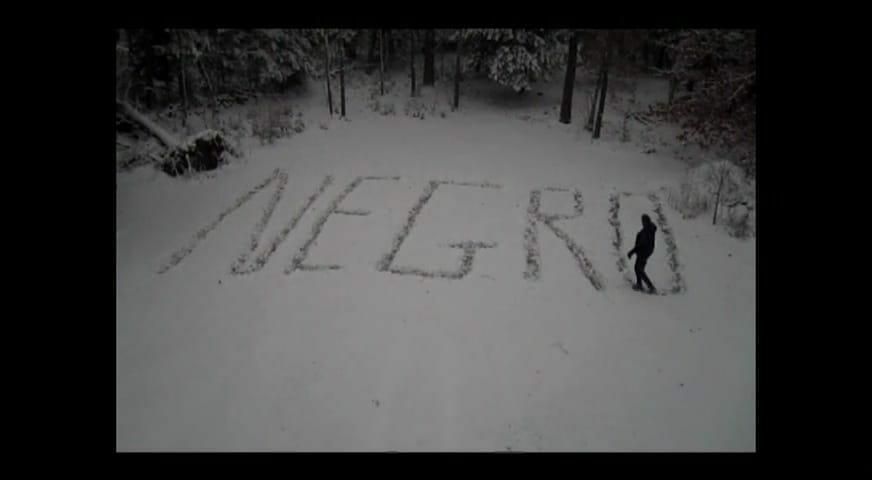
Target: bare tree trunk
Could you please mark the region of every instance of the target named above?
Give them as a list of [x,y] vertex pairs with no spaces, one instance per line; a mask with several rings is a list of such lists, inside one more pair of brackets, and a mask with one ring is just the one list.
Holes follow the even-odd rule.
[[142,46],[141,59],[138,63],[137,73],[140,77],[145,79],[144,95],[135,95],[134,100],[142,100],[147,110],[152,109],[156,101],[155,86],[155,76],[152,72],[155,60],[153,50],[150,46],[150,42],[145,30],[135,30],[139,33],[137,34],[138,42],[134,42],[137,50]]
[[649,55],[649,43],[646,39],[643,43],[642,48],[643,63],[645,68],[647,69],[648,68],[650,64]]
[[415,95],[416,85],[415,64],[414,59],[415,47],[414,30],[410,30],[409,39],[410,37],[410,57],[411,79],[411,96],[414,97]]
[[723,185],[726,175],[727,171],[724,165],[721,165],[718,170],[719,178],[719,182],[715,200],[713,219],[713,225],[716,225],[717,216],[718,212],[718,207],[720,202],[720,198]]
[[594,128],[593,137],[595,139],[599,138],[601,130],[604,108],[606,98],[608,81],[608,63],[606,63],[603,68],[602,79],[602,88],[599,95],[599,104],[597,116]]
[[607,31],[605,39],[605,44],[602,59],[602,82],[599,94],[599,103],[597,115],[594,126],[594,131],[591,139],[597,139],[600,137],[605,103],[607,97],[608,75],[610,64],[613,35],[613,31]]
[[626,55],[626,30],[619,30],[614,33],[617,37],[617,44],[618,42],[617,49],[618,47],[617,57],[620,61],[624,60]]
[[179,75],[180,91],[182,99],[182,126],[185,127],[187,119],[187,106],[188,106],[185,69],[183,46],[180,33],[176,30],[176,36],[179,58]]
[[122,98],[126,101],[129,99],[129,93],[135,74],[133,70],[132,60],[134,54],[133,45],[131,41],[129,31],[122,29],[121,30],[123,34],[124,43],[128,49],[127,55],[125,56],[126,62],[126,67],[128,68],[129,76],[124,89],[124,93]]
[[388,66],[390,66],[394,56],[394,40],[392,34],[392,29],[387,29],[386,33],[387,39],[387,50],[386,50],[388,62]]
[[227,74],[226,69],[223,65],[219,63],[217,67],[219,75],[219,79],[218,84],[216,89],[217,93],[226,93],[227,89]]
[[167,147],[171,149],[179,148],[180,142],[174,136],[136,110],[126,102],[116,99],[116,107],[121,108],[124,113],[142,126],[156,137]]
[[565,78],[563,96],[561,105],[560,122],[566,124],[571,123],[571,117],[572,101],[575,79],[577,52],[577,35],[573,32],[570,39],[566,73]]
[[345,48],[344,39],[341,42],[340,67],[340,81],[341,103],[341,114],[343,118],[346,116],[346,101],[344,79],[344,64]]
[[183,93],[182,114],[182,125],[186,126],[187,117],[188,111],[188,98],[187,93],[186,78],[184,68],[184,61],[182,61],[181,77],[182,89]]
[[384,41],[384,32],[380,29],[379,35],[380,69],[380,90],[382,97],[385,93],[384,88]]
[[424,53],[424,63],[422,85],[427,86],[432,86],[434,83],[434,47],[435,33],[433,29],[428,29],[425,34]]
[[455,77],[454,100],[454,108],[456,111],[459,107],[461,68],[462,42],[462,32],[458,34],[455,68]]
[[587,121],[585,125],[585,129],[592,132],[595,118],[596,109],[598,102],[599,97],[598,96],[601,89],[602,81],[602,70],[600,70],[597,79],[589,108],[589,113]]
[[328,107],[329,113],[332,117],[333,113],[332,98],[332,94],[330,82],[330,75],[329,42],[328,37],[326,31],[322,30],[322,34],[324,39],[325,45],[324,53],[325,55],[325,73],[327,93]]
[[368,63],[371,64],[375,62],[375,51],[377,43],[379,39],[380,35],[376,30],[371,30],[371,41],[368,56]]
[[212,113],[213,119],[217,112],[217,104],[215,96],[215,90],[211,82],[210,78],[205,69],[203,65],[201,60],[197,57],[196,62],[201,74],[206,81],[210,94],[210,98],[212,109]]
[[348,58],[351,60],[357,60],[357,42],[353,40],[349,45],[343,40],[342,44],[343,46],[343,56]]

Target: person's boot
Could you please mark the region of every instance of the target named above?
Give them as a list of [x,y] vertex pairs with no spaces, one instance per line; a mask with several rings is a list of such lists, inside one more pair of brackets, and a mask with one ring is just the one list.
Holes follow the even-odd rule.
[[642,291],[642,286],[638,284],[636,284],[632,286],[632,289],[636,291]]
[[657,291],[653,286],[648,288],[648,293],[654,295],[652,294],[657,294]]

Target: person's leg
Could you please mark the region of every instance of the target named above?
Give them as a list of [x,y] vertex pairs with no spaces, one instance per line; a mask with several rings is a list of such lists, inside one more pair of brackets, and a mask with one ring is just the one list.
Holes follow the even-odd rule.
[[644,271],[642,273],[642,279],[645,283],[650,291],[654,291],[656,289],[655,288],[651,281]]
[[645,284],[650,292],[654,290],[653,284],[647,275],[644,270],[647,262],[647,258],[643,258],[645,259],[640,259],[639,266],[639,271],[637,274]]
[[644,274],[644,261],[641,257],[637,255],[635,264],[634,269],[636,276],[636,281],[635,288],[641,291],[642,287],[642,277]]

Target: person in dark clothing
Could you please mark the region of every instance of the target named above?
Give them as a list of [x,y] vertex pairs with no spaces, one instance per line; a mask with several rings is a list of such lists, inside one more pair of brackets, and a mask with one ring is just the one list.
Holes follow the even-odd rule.
[[628,253],[628,257],[632,258],[635,253],[636,259],[634,268],[637,280],[633,290],[642,290],[642,282],[644,282],[648,288],[649,293],[655,293],[656,291],[651,281],[647,276],[644,270],[648,259],[654,251],[654,245],[655,233],[657,229],[648,215],[641,215],[643,229],[637,234],[634,248]]

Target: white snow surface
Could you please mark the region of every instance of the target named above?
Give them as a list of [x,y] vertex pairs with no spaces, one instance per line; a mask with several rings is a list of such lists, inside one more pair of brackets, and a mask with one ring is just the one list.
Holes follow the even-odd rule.
[[[271,146],[251,150],[246,159],[195,180],[172,178],[148,167],[117,174],[116,221],[116,449],[124,451],[755,451],[756,417],[755,241],[732,238],[702,217],[686,221],[667,205],[662,187],[675,184],[688,165],[665,154],[646,155],[631,144],[620,144],[617,132],[593,143],[580,129],[586,104],[583,88],[576,89],[573,125],[558,124],[560,80],[554,81],[543,96],[517,100],[513,92],[461,98],[461,111],[451,112],[447,106],[451,84],[422,94],[440,96],[446,116],[428,115],[423,121],[405,116],[399,102],[396,115],[379,116],[350,92],[348,121],[326,118],[322,91],[310,92],[306,131]],[[655,218],[647,194],[659,193],[675,241],[686,292],[657,296],[632,291],[619,272],[609,217],[609,195],[621,195],[622,256],[630,250],[644,212]],[[254,254],[261,252],[330,174],[335,177],[259,272],[232,275],[230,265],[248,246],[276,185],[271,183],[228,216],[177,264],[164,273],[157,271],[200,230],[277,168],[288,174],[288,182]],[[544,223],[537,223],[542,278],[526,280],[524,236],[531,190],[541,190],[541,212],[572,215],[574,188],[583,194],[583,214],[555,222],[581,247],[605,284],[598,292],[584,276],[566,245]],[[456,271],[464,250],[447,246],[449,242],[496,242],[496,247],[476,250],[471,271],[462,279],[430,278],[379,271],[378,265],[431,180],[497,184],[502,188],[441,184],[422,209],[391,266]],[[340,270],[284,272],[332,201],[358,176],[399,176],[400,180],[365,180],[340,203],[339,210],[369,210],[369,216],[330,214],[304,264],[342,266]],[[658,288],[667,289],[672,275],[660,228],[647,272]],[[518,118],[532,112],[540,122]]]

